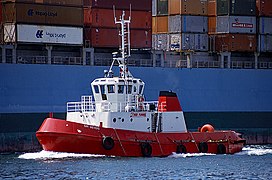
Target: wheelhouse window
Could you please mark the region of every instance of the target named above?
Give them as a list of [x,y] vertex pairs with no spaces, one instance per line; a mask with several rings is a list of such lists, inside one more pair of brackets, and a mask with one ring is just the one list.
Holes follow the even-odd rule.
[[140,85],[139,88],[139,94],[142,94],[143,89],[143,85]]
[[102,100],[107,100],[107,95],[105,93],[105,85],[100,85],[101,94],[102,98]]
[[94,89],[95,93],[99,93],[99,89],[98,85],[94,85]]
[[124,85],[118,85],[118,94],[123,94],[124,92]]
[[105,86],[104,85],[100,85],[101,94],[105,94]]
[[115,93],[115,86],[113,85],[107,85],[108,91],[108,93]]
[[128,94],[131,94],[132,92],[132,85],[128,85]]

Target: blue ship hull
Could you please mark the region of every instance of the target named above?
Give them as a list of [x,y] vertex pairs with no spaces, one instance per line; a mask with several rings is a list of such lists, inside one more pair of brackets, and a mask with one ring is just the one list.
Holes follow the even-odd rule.
[[[177,93],[182,107],[185,114],[186,122],[189,129],[196,129],[206,123],[211,123],[218,129],[230,129],[240,131],[250,144],[257,144],[272,143],[272,71],[268,70],[242,69],[192,69],[137,67],[131,67],[130,70],[134,76],[142,79],[146,84],[144,93],[147,100],[157,100],[158,96],[160,90],[171,90]],[[0,144],[0,151],[11,151],[32,150],[40,148],[34,134],[38,129],[42,122],[49,112],[54,112],[57,117],[65,118],[66,106],[66,101],[78,101],[81,95],[86,95],[91,94],[90,84],[95,78],[103,76],[103,70],[109,67],[87,66],[38,65],[8,64],[0,64],[0,131],[1,135]],[[118,75],[118,69],[115,69],[115,75]]]

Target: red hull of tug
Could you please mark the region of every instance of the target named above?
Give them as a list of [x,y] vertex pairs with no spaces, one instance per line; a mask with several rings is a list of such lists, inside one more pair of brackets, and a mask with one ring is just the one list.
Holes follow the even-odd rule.
[[[238,136],[238,134],[233,131],[198,132],[176,133],[162,133],[144,132],[107,128],[86,125],[53,118],[46,118],[39,130],[35,133],[44,150],[60,152],[83,153],[119,156],[129,156],[133,157],[152,156],[156,156],[160,157],[167,156],[178,150],[179,152],[196,153],[202,152],[213,153],[220,153],[233,154],[242,150],[245,141]],[[104,142],[105,137],[108,137],[109,142]],[[107,143],[106,148],[104,143]]]

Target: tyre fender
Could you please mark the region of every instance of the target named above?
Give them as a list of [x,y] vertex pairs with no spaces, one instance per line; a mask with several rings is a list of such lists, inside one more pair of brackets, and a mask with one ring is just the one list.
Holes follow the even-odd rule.
[[199,150],[199,152],[203,153],[207,153],[208,151],[208,144],[205,142],[200,142],[198,146]]
[[152,153],[152,145],[151,147],[150,143],[141,143],[141,152],[144,158],[145,157],[150,157]]
[[217,153],[220,154],[226,154],[226,148],[224,144],[218,144],[217,149]]
[[102,145],[104,149],[109,150],[111,150],[114,146],[114,140],[110,137],[103,137],[102,141]]
[[182,144],[178,145],[177,148],[176,153],[180,154],[187,153],[187,151],[186,147]]

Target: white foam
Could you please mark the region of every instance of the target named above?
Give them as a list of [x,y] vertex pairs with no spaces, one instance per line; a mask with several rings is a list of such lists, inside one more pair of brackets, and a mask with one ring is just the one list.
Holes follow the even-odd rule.
[[241,152],[235,154],[240,155],[251,155],[249,156],[255,155],[260,156],[268,154],[272,154],[272,149],[267,147],[268,146],[246,146],[248,147],[244,147]]
[[176,158],[180,158],[193,157],[206,156],[210,156],[215,155],[217,154],[207,153],[190,153],[182,154],[178,154],[174,152],[173,151],[172,155],[171,155],[167,157]]
[[19,156],[18,158],[25,159],[60,159],[70,157],[80,158],[83,157],[106,157],[103,155],[85,154],[68,153],[60,152],[44,151],[43,149],[43,151],[32,153],[26,153]]

